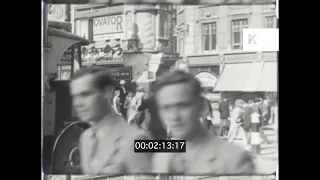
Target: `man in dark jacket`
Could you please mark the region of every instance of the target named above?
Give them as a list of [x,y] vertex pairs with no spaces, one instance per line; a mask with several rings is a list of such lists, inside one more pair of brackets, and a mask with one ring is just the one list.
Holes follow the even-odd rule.
[[203,95],[204,99],[204,104],[205,102],[203,113],[201,117],[203,122],[202,123],[203,127],[216,135],[217,135],[216,130],[215,132],[215,127],[212,122],[211,120],[213,117],[213,111],[210,100],[205,97],[205,95]]
[[164,140],[166,139],[166,130],[163,126],[158,116],[156,108],[156,105],[153,97],[150,97],[150,98],[143,100],[141,105],[138,107],[138,111],[144,111],[144,121],[139,123],[145,123],[145,125],[147,129],[149,138],[151,139]]
[[254,101],[253,100],[249,100],[247,104],[245,105],[244,109],[244,113],[243,113],[241,118],[243,121],[243,127],[247,135],[248,143],[250,142],[251,138],[250,134],[251,132],[251,116],[253,112],[253,108],[252,108],[254,104]]
[[125,87],[125,81],[123,80],[121,80],[119,84],[121,85],[115,89],[120,91],[119,99],[120,97],[120,111],[122,115],[125,120],[127,119],[127,115],[126,115],[127,113],[124,107],[124,102],[125,104],[126,97],[128,93]]
[[270,144],[270,141],[269,140],[264,133],[263,128],[263,122],[264,120],[262,106],[262,98],[258,98],[257,96],[254,101],[254,105],[252,106],[253,110],[253,113],[258,113],[260,116],[259,121],[260,119],[260,138],[262,138],[264,144],[265,143]]
[[224,135],[228,134],[227,133],[228,123],[229,120],[228,119],[230,116],[229,104],[227,100],[227,98],[225,95],[222,100],[219,104],[220,119],[220,123],[219,134],[218,134],[219,136]]

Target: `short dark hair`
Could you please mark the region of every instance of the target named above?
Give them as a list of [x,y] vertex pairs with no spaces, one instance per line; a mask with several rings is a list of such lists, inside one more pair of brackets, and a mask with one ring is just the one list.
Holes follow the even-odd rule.
[[222,99],[227,99],[227,95],[225,94],[223,94],[222,97]]
[[84,67],[79,70],[72,76],[71,81],[71,82],[82,77],[86,75],[93,75],[97,78],[94,79],[94,85],[100,90],[101,90],[108,86],[112,86],[114,87],[116,86],[116,82],[115,81],[108,72],[105,67],[95,66],[90,66],[88,67]]
[[173,70],[175,71],[168,72],[166,73],[157,80],[157,87],[155,92],[157,93],[159,90],[166,86],[181,83],[186,83],[190,84],[194,91],[193,92],[195,96],[201,96],[203,92],[203,88],[201,86],[200,82],[192,75],[183,71],[179,70]]

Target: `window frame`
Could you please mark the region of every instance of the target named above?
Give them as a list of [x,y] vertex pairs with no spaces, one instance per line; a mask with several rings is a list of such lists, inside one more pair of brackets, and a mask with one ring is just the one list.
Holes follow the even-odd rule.
[[[170,25],[170,16],[168,11],[163,11],[159,10],[157,14],[157,22],[158,26],[157,30],[158,28],[157,38],[160,39],[164,40],[168,40],[171,38],[169,37],[170,35],[169,29]],[[161,13],[164,13],[162,12],[166,13],[167,24],[168,28],[163,27],[164,31],[164,35],[162,37],[161,32],[161,28],[162,30],[161,25],[162,25],[161,22]],[[166,25],[164,24],[163,24],[164,26]]]
[[[243,50],[243,38],[242,40],[243,33],[243,29],[245,28],[249,28],[249,18],[248,18],[242,17],[244,18],[231,19],[230,26],[231,30],[230,28],[231,36],[231,49],[236,51],[239,50]],[[235,22],[244,22],[245,21],[247,22],[245,27],[242,26],[245,26],[241,23],[241,26],[240,23],[239,24],[238,28],[240,28],[240,42],[239,44],[235,44],[234,41],[234,33],[237,31],[234,31],[235,28],[233,24]],[[240,46],[240,48],[235,48],[235,46]]]
[[[277,20],[275,15],[266,15],[264,18],[264,28],[277,28]],[[270,18],[272,18],[272,27],[268,27],[269,20],[268,22],[269,17]]]
[[[215,21],[207,21],[200,23],[201,39],[201,52],[210,52],[217,51],[218,47],[217,49],[218,44],[217,31],[218,27],[217,26],[217,22]],[[208,32],[209,38],[209,50],[205,50],[204,45],[205,41],[204,40],[205,33],[204,35],[204,25],[206,25],[207,24],[213,24],[215,28],[215,30],[214,34],[216,37],[216,41],[215,46],[213,49],[212,44],[211,38],[213,34],[212,35],[211,30],[209,27],[209,34]]]

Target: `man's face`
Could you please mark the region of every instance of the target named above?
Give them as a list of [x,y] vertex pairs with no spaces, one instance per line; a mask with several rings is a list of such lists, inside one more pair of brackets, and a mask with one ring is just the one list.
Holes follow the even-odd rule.
[[185,139],[194,133],[195,128],[201,125],[199,119],[201,111],[203,106],[202,99],[193,95],[193,90],[191,86],[187,83],[180,83],[166,86],[162,88],[158,91],[156,95],[156,99],[159,116],[163,124],[167,121],[167,126],[172,133],[173,137],[181,139]]
[[74,107],[76,112],[77,112],[80,119],[86,122],[95,122],[100,120],[108,111],[109,106],[108,99],[108,93],[105,92],[108,90],[101,90],[94,86],[94,80],[95,76],[93,75],[85,75],[71,82],[70,87],[71,94],[72,98],[73,107]]

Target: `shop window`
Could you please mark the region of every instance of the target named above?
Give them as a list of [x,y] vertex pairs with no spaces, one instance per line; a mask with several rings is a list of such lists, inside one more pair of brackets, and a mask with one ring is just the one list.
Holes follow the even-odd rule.
[[76,35],[77,35],[84,38],[89,40],[91,43],[93,40],[93,21],[88,19],[83,19],[85,20],[77,20],[76,23],[75,31]]
[[160,38],[164,38],[169,39],[169,28],[170,30],[169,21],[169,14],[166,12],[160,11],[159,14],[159,36]]

